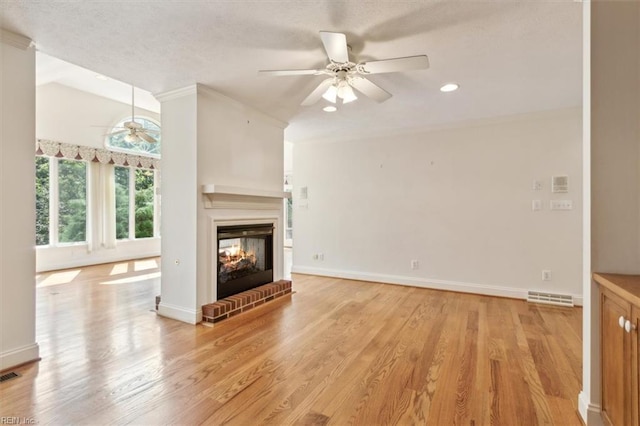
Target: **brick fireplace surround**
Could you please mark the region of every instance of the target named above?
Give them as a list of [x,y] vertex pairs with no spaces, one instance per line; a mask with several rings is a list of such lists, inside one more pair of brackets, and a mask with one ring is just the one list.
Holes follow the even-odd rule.
[[267,284],[233,295],[202,307],[203,323],[215,323],[240,313],[261,305],[267,302],[291,293],[291,281],[287,280],[282,280]]

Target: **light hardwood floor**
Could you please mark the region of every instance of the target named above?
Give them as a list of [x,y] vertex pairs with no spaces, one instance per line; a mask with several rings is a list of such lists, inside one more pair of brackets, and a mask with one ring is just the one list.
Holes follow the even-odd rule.
[[581,378],[581,310],[529,304],[523,301],[311,276],[293,275],[294,294],[217,324],[213,328],[189,325],[157,316],[153,311],[155,295],[159,294],[159,259],[149,259],[43,274],[37,277],[37,337],[43,361],[16,369],[23,376],[0,384],[0,416],[32,417],[41,424],[208,424],[217,425],[304,424],[533,425],[538,424],[581,425],[575,409]]

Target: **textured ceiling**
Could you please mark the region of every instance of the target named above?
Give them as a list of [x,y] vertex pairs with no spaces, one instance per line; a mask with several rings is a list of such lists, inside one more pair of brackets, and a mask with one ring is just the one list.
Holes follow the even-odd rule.
[[[198,1],[194,0],[76,1],[20,1],[0,0],[0,27],[29,37],[45,53],[155,93],[200,83],[289,123],[285,136],[291,141],[369,136],[482,118],[581,105],[581,34],[582,4],[574,1],[330,1]],[[318,34],[320,30],[344,32],[356,61],[427,54],[432,67],[426,70],[370,76],[373,81],[394,95],[382,105],[360,96],[358,101],[343,106],[335,113],[323,113],[324,100],[313,106],[301,107],[300,102],[321,82],[323,76],[269,77],[257,75],[259,69],[322,68],[328,61]],[[440,93],[439,86],[453,80],[462,87],[455,93]]]

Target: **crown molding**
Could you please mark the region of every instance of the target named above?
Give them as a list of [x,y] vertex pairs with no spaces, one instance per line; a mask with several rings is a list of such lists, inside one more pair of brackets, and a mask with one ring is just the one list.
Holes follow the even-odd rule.
[[198,94],[204,94],[222,102],[229,104],[234,107],[245,111],[253,115],[257,115],[274,126],[283,129],[287,127],[289,123],[277,119],[257,109],[218,92],[208,86],[201,84],[196,84],[197,88]]
[[14,33],[10,31],[4,29],[0,29],[0,41],[4,43],[20,49],[25,50],[35,46],[34,42],[29,38],[25,36]]
[[277,119],[267,114],[232,98],[222,94],[207,86],[200,83],[196,83],[185,87],[164,92],[152,94],[158,101],[163,102],[172,100],[191,95],[204,95],[226,104],[239,110],[242,110],[250,114],[258,116],[273,126],[284,129],[290,124]]
[[198,90],[198,84],[194,84],[185,87],[171,90],[159,93],[154,93],[153,95],[158,101],[163,102],[172,100],[191,95],[197,94]]

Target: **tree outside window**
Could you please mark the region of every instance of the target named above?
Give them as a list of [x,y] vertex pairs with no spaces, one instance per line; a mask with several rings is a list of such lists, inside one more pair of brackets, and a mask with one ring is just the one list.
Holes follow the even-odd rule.
[[49,208],[50,198],[50,163],[48,157],[41,157],[39,156],[35,158],[36,177],[35,181],[36,189],[36,245],[48,245],[50,242],[49,226],[50,222]]
[[81,161],[68,160],[60,159],[58,169],[58,224],[59,241],[64,243],[73,242],[81,242],[86,241],[86,203],[87,199],[86,186],[86,178],[87,174],[85,162]]
[[129,199],[130,185],[129,187],[130,177],[130,168],[124,167],[116,166],[114,171],[115,177],[115,192],[116,214],[116,239],[125,239],[129,238],[129,210],[130,206]]
[[140,169],[136,169],[135,174],[135,238],[146,238],[154,236],[154,173],[152,170]]

